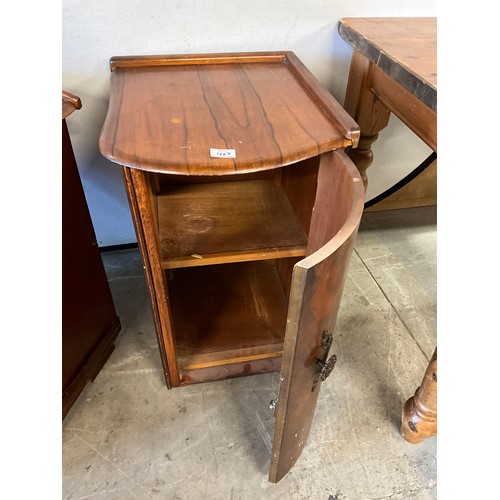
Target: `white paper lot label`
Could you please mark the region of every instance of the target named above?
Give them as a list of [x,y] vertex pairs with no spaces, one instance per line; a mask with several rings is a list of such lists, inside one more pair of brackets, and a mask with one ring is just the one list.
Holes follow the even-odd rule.
[[235,149],[222,149],[210,148],[210,157],[217,158],[236,158],[236,153]]

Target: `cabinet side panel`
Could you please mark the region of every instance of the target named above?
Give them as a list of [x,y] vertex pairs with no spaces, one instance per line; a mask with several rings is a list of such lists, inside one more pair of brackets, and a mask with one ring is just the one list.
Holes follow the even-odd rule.
[[105,360],[104,352],[110,353],[120,327],[109,285],[96,240],[95,234],[78,170],[66,122],[62,120],[62,312],[62,380],[63,418],[87,382],[95,376],[97,367],[101,367]]
[[[309,233],[312,212],[316,195],[319,161],[320,157],[317,156],[278,170],[281,174],[279,182],[282,186],[293,209],[306,235]],[[286,297],[288,298],[290,294],[291,280],[293,267],[301,258],[289,258],[276,260],[276,267]]]
[[157,234],[159,230],[158,215],[158,207],[157,196],[160,191],[159,176],[161,174],[156,174],[148,172],[145,177],[148,197],[150,202],[150,206],[151,212],[153,218],[155,233]]
[[309,233],[312,212],[316,196],[319,162],[321,156],[317,156],[281,169],[281,184],[296,215],[306,234]]
[[172,332],[170,307],[165,280],[160,264],[157,237],[155,230],[155,219],[151,209],[151,200],[147,183],[144,172],[123,167],[125,184],[143,263],[150,297],[160,353],[167,385],[170,388],[180,384]]

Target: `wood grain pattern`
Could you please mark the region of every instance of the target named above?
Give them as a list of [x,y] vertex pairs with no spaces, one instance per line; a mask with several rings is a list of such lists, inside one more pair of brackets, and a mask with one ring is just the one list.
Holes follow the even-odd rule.
[[[122,61],[113,65],[109,107],[99,143],[102,154],[116,163],[149,171],[190,175],[223,175],[256,171],[274,168],[352,144],[357,138],[357,125],[291,53],[257,56],[214,55],[214,64],[205,56],[190,56],[187,60],[183,57],[154,56]],[[210,148],[236,149],[236,159],[210,158]]]
[[317,372],[316,359],[321,356],[321,337],[324,330],[333,331],[353,246],[362,213],[364,202],[364,189],[358,171],[344,152],[338,151],[322,156],[318,179],[318,191],[310,228],[308,250],[309,256],[295,265],[293,273],[283,357],[280,390],[275,413],[276,422],[269,477],[270,482],[277,482],[284,477],[299,457],[307,440],[313,419],[319,388],[312,390],[314,378]]
[[203,265],[245,260],[252,260],[305,255],[307,238],[295,215],[281,186],[274,184],[270,178],[265,180],[239,181],[217,183],[173,185],[163,188],[162,193],[158,198],[159,226],[159,235],[162,257],[162,267],[169,268]]
[[321,86],[315,77],[293,52],[288,52],[285,61],[303,87],[328,119],[334,124],[344,137],[350,140],[351,147],[356,147],[359,136],[359,128],[346,111],[325,88]]
[[437,111],[437,18],[387,18],[342,18],[339,23],[339,34],[358,51],[383,70],[387,75],[435,112]]

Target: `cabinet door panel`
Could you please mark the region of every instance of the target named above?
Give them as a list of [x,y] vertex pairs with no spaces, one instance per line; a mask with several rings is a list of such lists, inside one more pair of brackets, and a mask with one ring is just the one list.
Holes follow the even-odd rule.
[[300,456],[309,435],[321,383],[318,377],[320,368],[317,360],[326,357],[322,346],[323,332],[333,333],[350,259],[364,204],[364,188],[359,174],[354,165],[344,152],[336,151],[322,156],[318,176],[318,186],[309,235],[308,256],[294,266],[289,304],[279,395],[275,412],[276,422],[269,477],[270,482],[278,482],[290,469]]

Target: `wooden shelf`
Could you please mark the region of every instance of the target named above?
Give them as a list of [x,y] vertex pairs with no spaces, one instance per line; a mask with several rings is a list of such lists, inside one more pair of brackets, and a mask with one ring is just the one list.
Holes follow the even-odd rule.
[[[167,272],[178,364],[180,372],[208,369],[221,366],[262,360],[270,358],[281,358],[287,314],[287,302],[275,267],[267,261],[250,262],[171,270]],[[275,367],[279,369],[280,363]]]
[[164,187],[158,198],[158,215],[159,235],[162,258],[161,264],[164,269],[199,266],[223,263],[305,256],[307,238],[287,198],[282,186],[276,184],[270,179],[255,180],[196,184],[173,184]]

